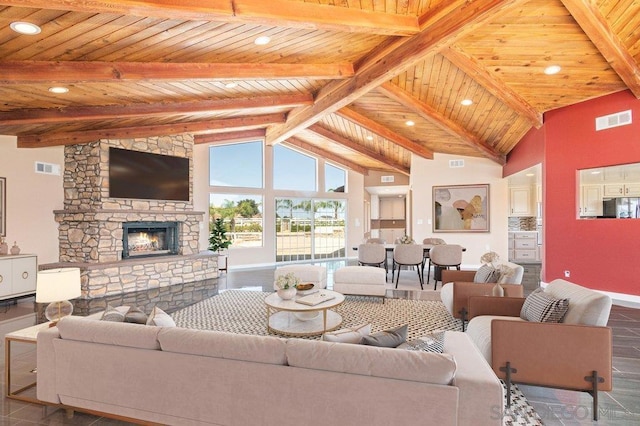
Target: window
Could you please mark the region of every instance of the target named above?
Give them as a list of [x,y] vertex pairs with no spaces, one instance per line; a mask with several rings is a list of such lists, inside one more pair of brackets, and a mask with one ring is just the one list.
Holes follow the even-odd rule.
[[325,192],[346,192],[345,188],[346,180],[346,172],[342,169],[334,166],[330,164],[325,164]]
[[248,142],[219,145],[210,146],[210,185],[215,186],[234,187],[263,188],[263,145],[262,141],[257,141],[253,142]]
[[346,232],[345,224],[346,200],[324,200],[277,198],[275,202],[276,208],[276,261],[296,261],[316,259],[341,258],[346,255],[345,246],[346,242],[345,238]]
[[274,158],[274,189],[285,190],[312,191],[317,191],[316,172],[316,159],[280,145],[276,145],[273,150]]
[[261,247],[263,243],[263,200],[262,196],[233,194],[210,194],[210,232],[215,218],[222,217],[226,226],[227,234],[232,239],[232,247]]

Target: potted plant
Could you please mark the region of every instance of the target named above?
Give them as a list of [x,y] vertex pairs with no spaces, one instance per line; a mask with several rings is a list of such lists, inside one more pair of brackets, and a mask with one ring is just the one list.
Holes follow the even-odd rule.
[[233,242],[227,237],[224,222],[222,218],[217,218],[214,222],[209,239],[209,250],[215,251],[219,254],[218,261],[218,271],[222,270],[227,271],[227,256],[221,253],[222,251],[228,248]]
[[292,299],[297,293],[297,289],[296,287],[300,282],[299,278],[294,275],[295,274],[291,272],[284,275],[278,276],[276,280],[277,292],[278,295],[281,299],[286,300]]

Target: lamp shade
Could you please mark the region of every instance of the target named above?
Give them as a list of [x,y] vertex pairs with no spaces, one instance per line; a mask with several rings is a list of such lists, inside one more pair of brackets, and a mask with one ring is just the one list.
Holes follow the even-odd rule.
[[80,268],[59,268],[39,271],[37,275],[36,300],[37,303],[48,303],[72,299],[81,296],[81,291]]

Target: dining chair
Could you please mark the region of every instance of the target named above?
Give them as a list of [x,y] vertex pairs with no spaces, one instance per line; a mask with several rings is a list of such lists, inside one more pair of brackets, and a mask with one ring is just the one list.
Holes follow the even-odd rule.
[[384,239],[380,238],[368,238],[366,241],[367,244],[380,244],[384,245],[386,242]]
[[395,281],[395,288],[398,287],[400,272],[401,265],[412,266],[416,266],[418,276],[420,283],[421,289],[425,289],[423,287],[424,281],[422,272],[423,254],[423,249],[422,245],[414,244],[399,244],[395,246],[393,253],[392,282],[395,275],[395,266],[398,265],[398,274]]
[[364,266],[369,266],[384,267],[386,272],[388,273],[387,253],[384,245],[375,243],[367,243],[358,245],[358,264]]
[[[459,245],[455,244],[440,244],[431,248],[429,256],[430,260],[430,265],[434,264],[434,290],[436,289],[438,280],[441,280],[441,269],[449,269],[450,267],[454,267],[459,270],[461,265],[463,248]],[[427,282],[429,282],[429,276]]]
[[[423,240],[423,245],[431,245],[433,246],[447,243],[441,238],[426,238],[424,239]],[[424,268],[427,261],[429,259],[429,264],[427,277],[429,276],[431,267],[431,262],[429,258],[429,254],[429,250],[424,250],[423,256],[422,273],[424,278]]]

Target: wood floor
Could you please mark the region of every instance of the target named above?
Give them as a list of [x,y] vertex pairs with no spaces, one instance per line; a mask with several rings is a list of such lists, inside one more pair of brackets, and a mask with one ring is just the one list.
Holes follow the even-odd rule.
[[[640,308],[613,306],[608,325],[612,327],[614,336],[613,349],[614,387],[613,392],[600,392],[600,420],[592,423],[591,396],[585,393],[530,386],[518,385],[522,391],[541,417],[545,425],[640,425]],[[0,416],[0,425],[124,425],[129,423],[121,422],[76,412],[73,418],[68,419],[63,411],[48,409],[45,414],[41,406],[4,398],[4,375],[2,382],[3,394]],[[234,271],[222,275],[215,284],[220,292],[226,289],[240,288],[271,291],[273,279],[273,268],[253,269]],[[0,305],[0,330],[2,334],[30,325],[33,308],[33,299],[26,299],[15,305]],[[409,298],[433,298],[433,292],[425,292],[401,290],[393,292],[392,297]],[[419,288],[416,274],[404,270],[400,281],[410,287],[414,279],[415,289]],[[332,286],[334,270],[346,263],[342,261],[321,263],[328,268],[328,283]],[[4,371],[4,357],[1,362]],[[429,287],[433,289],[433,280]],[[4,338],[1,343],[4,347]]]

